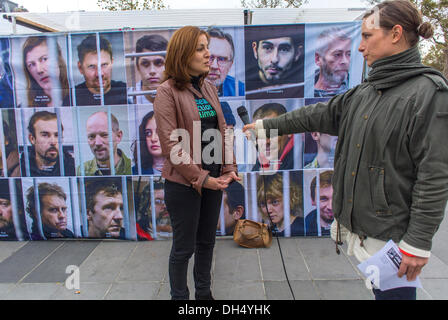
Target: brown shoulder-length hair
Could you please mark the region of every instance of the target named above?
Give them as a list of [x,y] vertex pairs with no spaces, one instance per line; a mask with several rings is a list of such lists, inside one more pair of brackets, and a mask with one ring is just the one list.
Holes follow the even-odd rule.
[[[191,77],[189,73],[189,66],[197,47],[198,40],[201,35],[206,35],[208,42],[210,37],[206,31],[194,26],[185,26],[175,31],[168,44],[166,55],[164,76],[162,82],[163,82],[169,79],[173,79],[177,89],[182,90],[186,88],[187,84],[191,82]],[[201,75],[200,82],[201,86],[203,81],[208,74],[208,72]]]
[[[43,44],[47,45],[47,38],[44,36],[34,36],[27,38],[23,46],[23,61],[24,73],[27,81],[28,103],[28,107],[45,106],[48,104],[41,105],[35,101],[36,97],[40,95],[45,95],[41,87],[31,75],[28,70],[26,63],[27,54],[33,49],[38,46]],[[63,58],[60,46],[56,43],[57,54],[58,56],[59,77],[61,93],[62,99],[69,95],[69,87],[66,64]],[[54,53],[50,53],[51,56]],[[51,99],[53,97],[48,97]]]

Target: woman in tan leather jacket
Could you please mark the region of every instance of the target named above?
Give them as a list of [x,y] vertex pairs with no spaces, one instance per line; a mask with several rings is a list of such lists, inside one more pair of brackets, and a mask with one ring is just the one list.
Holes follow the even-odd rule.
[[216,89],[213,85],[204,80],[209,71],[210,55],[208,48],[209,37],[206,32],[196,27],[187,26],[176,31],[168,44],[165,69],[165,81],[159,86],[154,104],[154,109],[158,132],[163,154],[166,158],[162,172],[165,181],[165,203],[170,216],[173,228],[173,243],[169,261],[169,273],[172,299],[189,299],[189,290],[187,286],[187,270],[190,257],[195,254],[194,274],[196,299],[213,299],[210,288],[211,282],[210,274],[216,230],[222,199],[222,191],[234,180],[239,180],[233,150],[233,137],[225,134],[226,125]]

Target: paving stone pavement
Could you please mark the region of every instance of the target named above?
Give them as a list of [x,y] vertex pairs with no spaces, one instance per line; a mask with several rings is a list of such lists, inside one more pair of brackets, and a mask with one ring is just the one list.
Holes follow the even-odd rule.
[[[130,242],[131,241],[57,240],[58,241],[0,242],[0,300],[20,299],[31,300],[37,299],[48,300],[115,300],[119,299],[146,300],[169,300],[168,258],[172,241]],[[373,294],[366,287],[364,281],[356,267],[357,263],[356,258],[347,256],[344,245],[340,256],[336,254],[333,242],[328,238],[281,238],[280,242],[291,287],[297,300],[373,300]],[[217,300],[291,300],[292,296],[282,266],[276,238],[269,249],[248,249],[237,246],[229,236],[217,239],[212,269],[212,291]],[[445,246],[448,241],[448,223],[446,218],[435,237],[431,257],[421,276],[423,288],[417,290],[417,300],[448,300],[448,251]],[[65,283],[70,274],[66,270],[69,265],[79,266],[80,289],[67,289]],[[192,298],[194,297],[194,289],[191,260],[189,274],[189,285]]]

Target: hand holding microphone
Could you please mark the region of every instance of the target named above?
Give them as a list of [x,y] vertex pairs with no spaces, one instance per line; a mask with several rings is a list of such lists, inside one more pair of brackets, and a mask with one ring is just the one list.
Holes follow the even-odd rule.
[[[246,135],[247,139],[253,143],[256,149],[258,155],[258,159],[261,165],[261,169],[266,168],[265,165],[270,166],[270,158],[267,154],[267,148],[268,148],[267,144],[270,144],[269,140],[266,136],[264,130],[256,131],[256,122],[250,123],[246,108],[242,106],[237,108],[237,112],[241,119],[244,124],[243,131]],[[262,121],[261,119],[256,121]],[[259,140],[256,140],[258,136]],[[259,149],[259,143],[261,147]]]
[[242,121],[244,125],[243,130],[242,130],[246,135],[246,136],[249,141],[253,141],[256,147],[257,147],[256,139],[255,126],[255,121],[254,123],[250,123],[250,122],[247,110],[244,106],[241,106],[237,108],[237,112]]
[[245,125],[244,126],[242,130],[243,132],[250,131],[247,133],[251,134],[251,131],[255,131],[255,123],[256,122]]

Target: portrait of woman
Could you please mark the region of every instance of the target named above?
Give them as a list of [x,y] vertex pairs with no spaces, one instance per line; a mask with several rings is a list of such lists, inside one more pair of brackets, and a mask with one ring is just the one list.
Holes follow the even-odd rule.
[[[277,236],[285,236],[285,229],[289,228],[291,236],[304,236],[303,201],[302,188],[299,177],[301,172],[290,172],[290,176],[289,185],[283,182],[284,178],[282,172],[271,175],[259,175],[257,181],[257,198],[258,208],[265,223],[271,223],[275,225],[277,229]],[[289,188],[289,199],[286,199],[284,195],[285,193],[285,188]],[[287,200],[289,200],[289,211],[285,208]],[[289,224],[286,220],[286,216],[289,212]]]
[[12,177],[20,177],[21,173],[20,168],[20,160],[17,146],[16,127],[14,111],[13,109],[3,110],[3,137],[4,141],[1,142],[4,144],[4,155],[3,155],[6,159],[6,168],[3,168],[3,176]]
[[[63,58],[60,46],[56,40],[41,36],[35,37],[28,37],[23,45],[23,65],[26,82],[26,93],[27,91],[26,104],[29,107],[45,107],[66,106],[70,105],[69,87],[66,64]],[[57,51],[57,61],[53,60]],[[55,50],[51,50],[52,46]]]
[[[149,111],[143,118],[139,126],[139,134],[137,139],[134,143],[134,150],[133,152],[135,165],[132,168],[132,175],[139,175],[138,169],[140,165],[141,169],[141,174],[161,174],[165,158],[162,154],[162,151],[158,135],[156,131],[157,127],[153,111]],[[138,153],[140,150],[140,156]],[[137,146],[138,143],[139,149]]]

